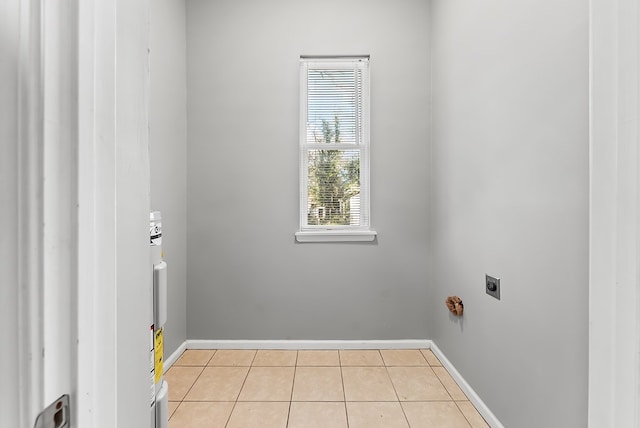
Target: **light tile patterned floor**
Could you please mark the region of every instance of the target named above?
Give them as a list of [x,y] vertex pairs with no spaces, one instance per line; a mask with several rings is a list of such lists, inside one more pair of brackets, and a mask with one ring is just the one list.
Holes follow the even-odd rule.
[[170,428],[218,427],[223,428],[435,428],[489,428],[484,420],[430,350],[257,350],[187,350],[166,373],[169,389]]

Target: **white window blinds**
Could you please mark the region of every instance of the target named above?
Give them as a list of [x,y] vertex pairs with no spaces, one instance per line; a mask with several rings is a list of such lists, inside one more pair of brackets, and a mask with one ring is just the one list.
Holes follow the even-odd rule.
[[301,230],[369,230],[369,57],[348,58],[301,58],[301,119],[300,142],[300,226]]

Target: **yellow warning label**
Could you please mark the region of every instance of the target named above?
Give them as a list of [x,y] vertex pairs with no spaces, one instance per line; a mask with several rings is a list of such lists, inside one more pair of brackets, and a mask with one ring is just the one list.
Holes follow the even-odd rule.
[[155,351],[155,383],[159,382],[162,376],[163,372],[163,329],[161,328],[155,331],[154,349]]

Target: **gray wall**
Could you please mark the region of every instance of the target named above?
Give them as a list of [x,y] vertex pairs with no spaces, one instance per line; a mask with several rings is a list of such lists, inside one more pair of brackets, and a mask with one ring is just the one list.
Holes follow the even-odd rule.
[[151,209],[161,211],[163,224],[163,248],[168,266],[169,297],[168,302],[168,320],[165,329],[165,352],[166,358],[186,340],[186,245],[187,199],[186,174],[187,160],[186,78],[186,10],[184,0],[157,0],[150,3],[151,10],[150,51],[150,101],[149,116],[151,175]]
[[[430,336],[506,427],[587,427],[588,305],[588,6],[586,1],[534,2],[433,0],[432,5],[433,113],[432,198],[434,306],[429,319]],[[449,318],[441,302],[454,290],[466,303],[463,319]],[[502,301],[495,300],[484,293],[484,273],[502,278]]]
[[[428,269],[429,109],[428,3],[422,0],[382,1],[279,1],[187,0],[188,135],[188,254],[187,335],[190,339],[390,339],[431,337],[427,319]],[[371,54],[372,224],[379,234],[375,244],[296,244],[293,236],[298,227],[298,186],[299,60],[300,54]]]

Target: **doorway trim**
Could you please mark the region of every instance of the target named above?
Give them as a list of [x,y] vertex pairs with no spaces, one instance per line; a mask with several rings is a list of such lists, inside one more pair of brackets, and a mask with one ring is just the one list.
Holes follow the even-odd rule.
[[589,277],[589,426],[594,428],[606,426],[627,427],[640,427],[640,175],[639,125],[640,119],[640,70],[639,66],[640,50],[640,8],[635,0],[590,0],[590,209],[589,246],[590,250]]
[[20,0],[19,24],[17,118],[18,123],[17,148],[17,235],[18,319],[18,364],[19,402],[18,417],[20,426],[31,426],[38,412],[43,408],[44,400],[42,377],[44,373],[42,311],[43,277],[43,249],[42,242],[44,201],[42,195],[43,165],[43,61],[41,3],[33,0]]

